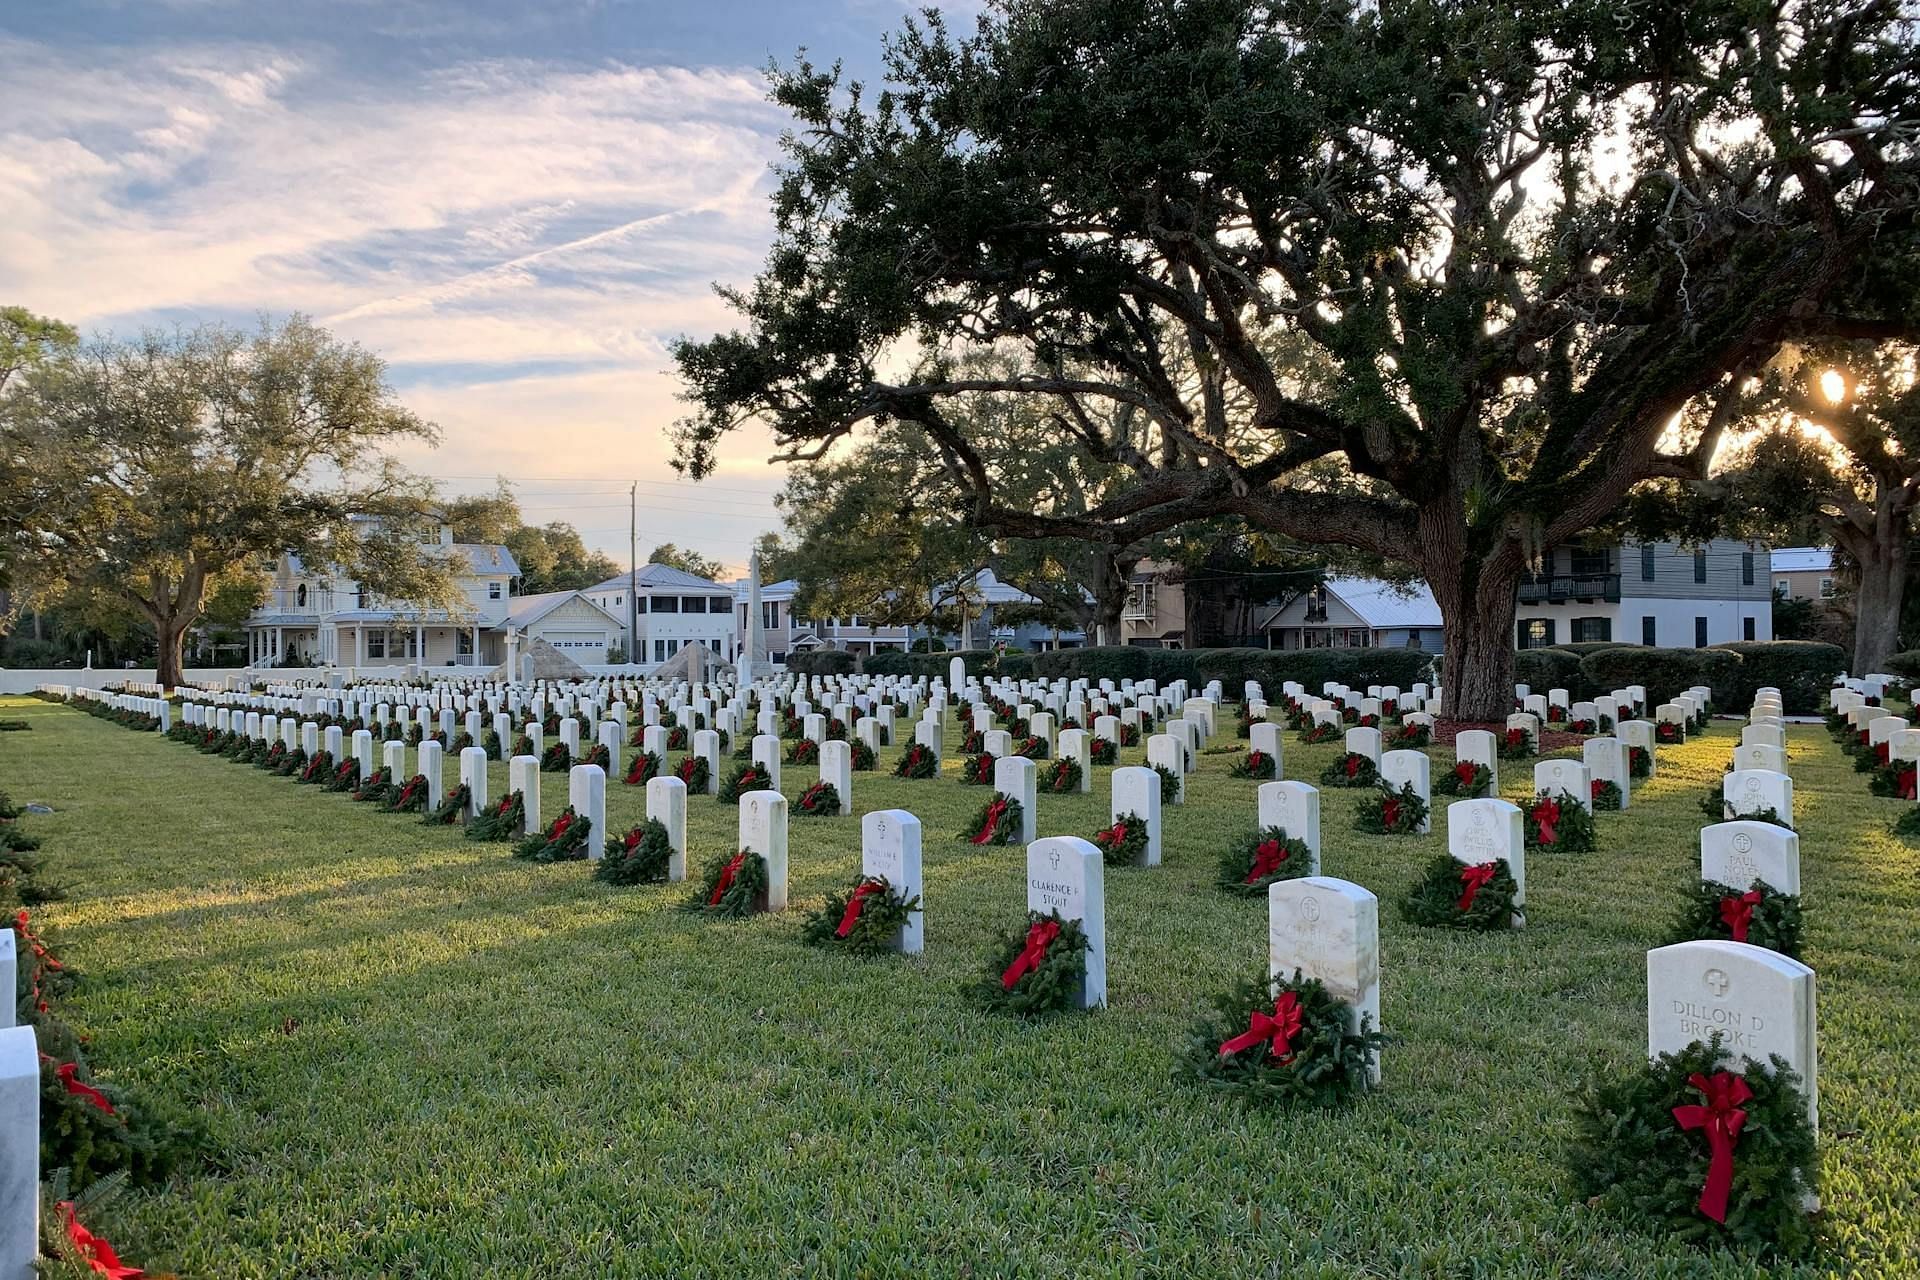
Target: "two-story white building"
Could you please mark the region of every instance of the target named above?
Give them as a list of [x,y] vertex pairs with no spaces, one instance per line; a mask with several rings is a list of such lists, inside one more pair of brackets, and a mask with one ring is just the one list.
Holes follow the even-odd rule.
[[267,601],[245,623],[251,666],[493,666],[504,660],[513,581],[520,570],[510,551],[503,545],[455,543],[450,526],[441,525],[437,536],[443,553],[452,556],[466,603],[456,610],[424,609],[369,592],[338,566],[311,566],[295,555],[283,554],[275,567]]
[[1599,641],[1679,648],[1772,639],[1772,587],[1769,549],[1761,544],[1717,538],[1701,545],[1659,542],[1555,547],[1544,556],[1540,571],[1523,581],[1517,594],[1516,648]]
[[668,662],[689,644],[701,644],[719,661],[733,663],[741,643],[735,625],[734,590],[667,565],[648,564],[585,589],[581,594],[618,621],[618,636],[632,663],[651,668]]

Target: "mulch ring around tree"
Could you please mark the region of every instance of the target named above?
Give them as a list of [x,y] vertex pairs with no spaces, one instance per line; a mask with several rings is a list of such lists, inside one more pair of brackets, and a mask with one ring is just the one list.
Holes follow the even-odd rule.
[[[1497,740],[1505,735],[1506,722],[1470,722],[1454,720],[1438,720],[1432,727],[1430,747],[1452,746],[1459,732],[1471,730],[1484,730],[1492,733]],[[1560,731],[1544,724],[1537,736],[1537,753],[1542,756],[1564,749],[1578,749],[1585,740],[1585,735]]]

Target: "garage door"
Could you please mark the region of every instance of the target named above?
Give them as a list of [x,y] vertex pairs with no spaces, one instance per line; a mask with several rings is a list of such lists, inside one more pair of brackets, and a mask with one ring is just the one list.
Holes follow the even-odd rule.
[[604,651],[610,643],[606,632],[564,631],[545,634],[541,638],[558,650],[572,654],[588,651]]

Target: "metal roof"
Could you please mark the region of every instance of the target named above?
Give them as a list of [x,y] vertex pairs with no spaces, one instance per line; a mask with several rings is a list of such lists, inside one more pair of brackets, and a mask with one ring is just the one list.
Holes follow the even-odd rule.
[[1809,547],[1776,548],[1770,552],[1770,569],[1774,573],[1811,571],[1828,572],[1832,570],[1832,552],[1830,548]]
[[729,588],[671,566],[650,563],[641,566],[635,571],[613,577],[586,589],[592,591],[627,589],[631,583],[639,590],[666,588],[729,593]]

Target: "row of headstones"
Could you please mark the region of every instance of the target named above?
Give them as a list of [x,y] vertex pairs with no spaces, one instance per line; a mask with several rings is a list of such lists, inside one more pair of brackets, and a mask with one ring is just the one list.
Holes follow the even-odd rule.
[[115,710],[135,712],[154,717],[157,722],[157,731],[164,733],[171,728],[171,704],[163,697],[49,683],[36,684],[36,692],[71,701],[83,701],[101,703]]

